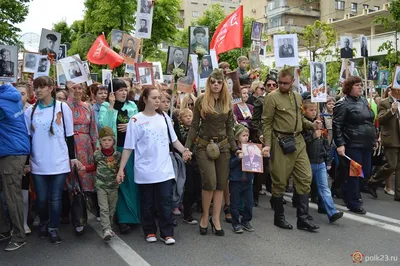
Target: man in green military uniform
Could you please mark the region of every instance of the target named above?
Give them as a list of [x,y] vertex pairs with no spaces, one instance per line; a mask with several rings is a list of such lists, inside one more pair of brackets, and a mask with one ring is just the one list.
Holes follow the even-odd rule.
[[305,142],[301,134],[303,129],[316,129],[320,128],[321,122],[317,121],[313,124],[302,117],[301,109],[302,99],[300,94],[292,91],[292,86],[294,82],[294,68],[288,68],[280,71],[278,75],[278,89],[268,94],[265,99],[264,108],[262,116],[262,123],[263,137],[265,146],[262,151],[264,157],[271,157],[270,164],[272,183],[272,190],[271,205],[275,212],[274,223],[277,226],[284,229],[292,229],[293,227],[286,220],[284,214],[283,201],[283,196],[289,177],[293,177],[298,195],[297,210],[297,229],[313,231],[320,227],[313,224],[307,219],[308,215],[308,200],[312,176],[311,166],[307,155]]

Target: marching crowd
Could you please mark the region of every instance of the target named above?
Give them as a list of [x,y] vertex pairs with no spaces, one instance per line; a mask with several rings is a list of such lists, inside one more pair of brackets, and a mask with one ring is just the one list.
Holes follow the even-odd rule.
[[[298,94],[295,90],[293,69],[287,68],[280,71],[277,78],[269,75],[263,80],[253,79],[252,71],[247,71],[248,59],[243,56],[237,58],[241,95],[231,95],[224,75],[230,68],[228,63],[220,63],[220,68],[213,71],[207,81],[205,91],[196,98],[192,92],[179,97],[168,84],[140,86],[128,78],[114,78],[109,86],[67,83],[66,89],[59,89],[50,77],[38,77],[31,83],[3,84],[0,88],[0,241],[10,241],[5,251],[13,251],[25,245],[32,226],[39,226],[39,237],[48,239],[55,244],[61,244],[59,232],[60,224],[72,224],[77,236],[84,235],[86,207],[91,210],[102,227],[104,240],[109,241],[114,235],[112,224],[117,222],[121,234],[129,234],[136,224],[141,224],[146,242],[156,242],[159,227],[159,239],[167,244],[174,244],[175,216],[182,215],[183,222],[198,226],[201,235],[207,235],[209,227],[216,236],[224,236],[220,217],[223,210],[226,223],[231,223],[235,233],[251,232],[255,230],[251,224],[253,207],[258,206],[259,195],[266,193],[263,186],[271,193],[270,203],[274,213],[274,225],[284,229],[294,228],[284,216],[284,192],[293,189],[293,207],[297,208],[297,229],[314,231],[319,229],[308,212],[309,198],[318,204],[318,213],[326,214],[329,222],[334,223],[344,215],[336,209],[332,197],[342,198],[350,211],[360,214],[366,214],[360,192],[365,191],[377,198],[377,188],[386,180],[385,192],[400,202],[400,174],[398,161],[400,157],[398,91],[388,89],[383,99],[375,95],[373,101],[364,97],[362,81],[359,77],[351,76],[346,79],[335,97],[329,97],[323,106],[313,103],[309,93]],[[353,160],[363,167],[360,175],[352,175]],[[243,159],[255,168],[263,171],[243,171]],[[192,215],[194,209],[202,214],[198,222]],[[259,144],[261,148],[258,153],[249,143]],[[395,171],[395,186],[393,192],[391,177]],[[240,97],[242,101],[232,104],[232,98]],[[331,189],[328,183],[328,176],[334,180]],[[288,187],[290,177],[293,179],[293,188]]]

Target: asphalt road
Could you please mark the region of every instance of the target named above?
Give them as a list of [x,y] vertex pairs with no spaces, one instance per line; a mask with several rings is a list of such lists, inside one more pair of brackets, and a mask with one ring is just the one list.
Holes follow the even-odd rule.
[[[213,236],[210,232],[205,236],[201,236],[198,231],[198,226],[184,224],[180,219],[175,232],[176,245],[167,246],[160,241],[150,244],[145,242],[140,226],[129,235],[120,236],[105,244],[100,236],[100,224],[91,218],[85,235],[79,238],[74,235],[71,226],[64,226],[59,230],[64,243],[56,246],[37,237],[37,228],[33,228],[34,232],[28,239],[28,244],[24,247],[17,251],[9,253],[0,250],[0,266],[18,265],[25,266],[70,265],[97,266],[110,265],[115,266],[138,265],[221,265],[237,266],[248,265],[353,265],[352,255],[357,249],[364,255],[363,264],[376,265],[400,265],[400,203],[393,201],[393,197],[386,195],[380,190],[378,200],[372,199],[370,195],[363,194],[364,206],[369,214],[363,216],[349,213],[340,200],[335,199],[338,208],[345,211],[344,217],[335,224],[329,224],[327,216],[316,213],[316,204],[310,204],[310,214],[314,217],[314,221],[321,227],[318,233],[312,233],[296,230],[284,230],[273,226],[273,213],[269,205],[269,196],[260,196],[260,206],[254,209],[254,217],[252,222],[255,232],[236,235],[229,224],[222,222],[226,233],[224,237]],[[287,220],[295,226],[296,214],[290,203],[285,207]],[[4,249],[7,243],[0,243],[0,249]],[[195,213],[195,218],[199,218],[201,214]],[[378,258],[385,261],[376,261]]]

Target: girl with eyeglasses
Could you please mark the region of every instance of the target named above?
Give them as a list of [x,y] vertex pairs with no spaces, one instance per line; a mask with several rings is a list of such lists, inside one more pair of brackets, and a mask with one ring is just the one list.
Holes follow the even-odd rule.
[[[208,218],[215,235],[223,236],[225,231],[221,228],[220,215],[222,205],[223,193],[227,186],[229,171],[230,152],[237,152],[237,147],[233,133],[234,120],[231,105],[231,98],[222,70],[214,70],[207,80],[206,85],[205,93],[196,100],[194,108],[192,125],[189,131],[185,147],[190,149],[197,138],[196,149],[196,157],[202,177],[202,197],[203,211],[199,227],[200,235],[206,235],[208,227]],[[213,202],[212,216],[209,220],[209,210],[212,200]]]

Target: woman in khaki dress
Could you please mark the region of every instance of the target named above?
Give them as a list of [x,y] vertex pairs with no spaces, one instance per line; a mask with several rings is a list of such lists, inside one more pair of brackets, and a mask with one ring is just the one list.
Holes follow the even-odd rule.
[[[223,74],[222,70],[214,70],[211,74],[207,81],[205,93],[196,100],[193,112],[193,120],[185,146],[190,148],[194,142],[196,145],[196,157],[202,178],[202,199],[203,211],[201,220],[199,225],[200,233],[203,235],[207,234],[208,224],[209,219],[212,230],[217,236],[223,236],[224,232],[221,227],[220,220],[220,214],[222,206],[223,193],[227,186],[229,171],[230,151],[236,152],[237,148],[234,138],[233,131],[234,120],[231,105],[231,98]],[[212,200],[213,202],[212,217],[209,218],[209,210]]]

